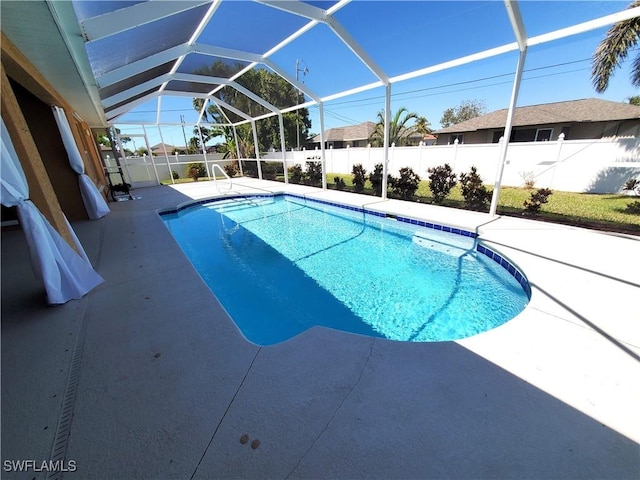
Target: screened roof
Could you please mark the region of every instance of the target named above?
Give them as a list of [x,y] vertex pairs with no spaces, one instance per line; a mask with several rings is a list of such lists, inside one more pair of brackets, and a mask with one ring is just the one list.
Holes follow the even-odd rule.
[[[397,84],[424,90],[430,88],[425,78],[446,78],[450,70],[496,58],[505,60],[497,65],[511,74],[504,83],[512,82],[519,50],[536,47],[542,56],[557,56],[571,60],[571,53],[543,50],[562,39],[577,38],[588,32],[604,30],[615,21],[640,15],[640,8],[626,10],[627,2],[519,1],[328,1],[262,0],[98,1],[72,0],[73,9],[84,44],[99,103],[108,123],[132,122],[153,124],[178,123],[184,119],[168,112],[190,112],[188,121],[192,123],[209,121],[192,106],[195,97],[218,105],[227,123],[241,123],[306,106],[333,101]],[[250,76],[262,70],[273,72],[297,89],[298,95],[279,98],[274,105],[262,99],[251,90]],[[62,11],[57,2],[47,2],[49,9]],[[415,87],[416,78],[424,81]]]

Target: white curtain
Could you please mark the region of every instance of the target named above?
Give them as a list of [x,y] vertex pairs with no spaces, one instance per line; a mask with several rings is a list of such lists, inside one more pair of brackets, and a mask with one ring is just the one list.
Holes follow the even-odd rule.
[[110,209],[89,176],[85,174],[83,161],[72,134],[71,129],[63,109],[55,106],[52,106],[53,112],[72,168],[78,175],[81,194],[89,218],[93,220],[98,219],[110,213]]
[[80,254],[73,250],[29,199],[29,189],[24,173],[3,120],[1,120],[0,184],[0,202],[7,207],[16,206],[20,223],[25,235],[35,273],[43,280],[49,305],[62,304],[72,299],[80,298],[104,281],[102,277],[96,273],[88,260],[72,229],[73,241],[79,246]]

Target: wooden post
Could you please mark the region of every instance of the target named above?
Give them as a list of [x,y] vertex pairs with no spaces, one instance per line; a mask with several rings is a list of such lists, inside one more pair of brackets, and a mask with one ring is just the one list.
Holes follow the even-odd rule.
[[4,69],[4,65],[0,64],[1,88],[1,102],[2,116],[25,174],[29,188],[29,196],[31,200],[53,226],[73,249],[77,251],[76,246],[63,213],[39,152],[37,148]]

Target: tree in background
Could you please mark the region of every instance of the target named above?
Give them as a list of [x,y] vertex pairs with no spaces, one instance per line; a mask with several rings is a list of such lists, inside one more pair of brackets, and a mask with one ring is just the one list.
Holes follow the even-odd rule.
[[[412,134],[418,130],[415,125],[409,125],[412,120],[417,121],[419,117],[415,112],[409,112],[405,107],[401,107],[394,115],[392,113],[389,128],[389,144],[395,144],[397,146],[401,146],[407,143],[407,138]],[[379,147],[384,145],[384,130],[385,118],[384,111],[380,111],[377,115],[378,120],[374,130],[369,139],[372,146]]]
[[[280,76],[264,68],[256,68],[244,73],[236,82],[274,106],[281,108],[293,106],[304,101],[299,91]],[[285,141],[285,148],[296,147],[298,135],[302,143],[307,140],[311,124],[308,109],[304,108],[294,112],[282,113]],[[226,86],[215,93],[216,97],[252,117],[256,117],[268,113],[267,109],[231,86]],[[257,121],[256,125],[259,147],[260,151],[266,151],[272,148],[281,149],[279,121],[277,115]],[[229,78],[245,65],[230,63],[219,60],[209,66],[199,69],[193,74]],[[205,110],[205,120],[213,123],[235,123],[246,119],[225,109],[225,116],[216,105],[212,103]],[[205,100],[200,98],[193,98],[193,105],[196,110],[201,111]],[[245,135],[243,128],[241,145],[247,142],[254,142],[249,124],[249,135]],[[229,137],[228,132],[223,134],[226,141]]]
[[486,106],[482,100],[464,100],[456,107],[447,108],[443,113],[440,123],[443,128],[483,115],[486,111]]
[[416,121],[415,126],[416,131],[424,136],[433,133],[433,130],[430,123],[425,117],[421,116],[419,116]]
[[[591,77],[596,92],[603,93],[608,87],[610,78],[613,73],[628,56],[640,39],[640,17],[636,17],[627,20],[621,21],[613,25],[608,31],[605,37],[598,46],[593,55]],[[632,66],[631,73],[631,82],[633,86],[640,87],[640,54],[637,54]],[[635,0],[626,8],[632,8],[640,6],[640,0]]]
[[640,95],[635,95],[637,96],[633,96],[629,97],[626,99],[629,104],[637,106],[640,106]]

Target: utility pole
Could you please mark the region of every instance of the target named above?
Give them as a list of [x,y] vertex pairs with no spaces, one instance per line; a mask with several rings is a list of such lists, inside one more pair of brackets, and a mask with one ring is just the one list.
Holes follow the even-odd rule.
[[[306,62],[304,60],[296,60],[296,81],[298,81],[298,72],[302,72],[304,78],[309,71],[306,66]],[[299,108],[296,111],[296,124],[297,146],[297,150],[300,151],[300,141],[299,118]],[[299,93],[296,87],[296,105],[300,104],[299,103]],[[302,61],[305,65],[303,69],[300,69],[299,66],[300,61]],[[303,82],[304,84],[304,79]]]
[[185,124],[184,115],[180,115],[184,140],[185,149],[187,152],[188,154],[188,148],[185,130]]

